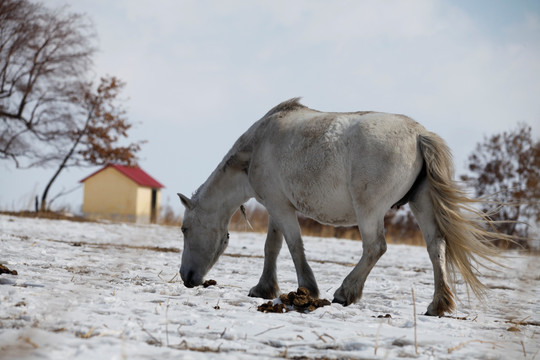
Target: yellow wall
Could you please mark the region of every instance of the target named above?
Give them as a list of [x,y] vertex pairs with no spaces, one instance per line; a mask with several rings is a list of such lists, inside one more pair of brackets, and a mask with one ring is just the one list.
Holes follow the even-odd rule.
[[139,216],[143,215],[147,215],[150,216],[151,208],[151,197],[152,189],[147,187],[139,187],[137,190],[137,195],[136,214]]
[[157,217],[159,220],[159,216],[161,211],[161,189],[158,189],[157,192],[156,205]]
[[[140,216],[141,215],[146,215],[150,216],[151,212],[151,208],[152,188],[146,187],[139,187],[137,190],[137,207],[136,214]],[[158,189],[156,196],[156,210],[159,214],[161,198],[161,191]]]
[[[133,181],[115,169],[110,167],[87,179],[84,183],[84,198],[82,210],[85,215],[95,218],[104,217],[124,221],[150,222],[152,188],[146,187],[141,187]],[[158,188],[156,199],[156,212],[158,219],[159,217],[161,198],[161,192]]]

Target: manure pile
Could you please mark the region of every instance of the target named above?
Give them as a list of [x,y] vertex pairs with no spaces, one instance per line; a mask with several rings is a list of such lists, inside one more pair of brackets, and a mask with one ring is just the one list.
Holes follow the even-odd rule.
[[310,296],[309,290],[303,287],[299,287],[296,292],[290,292],[287,294],[282,294],[279,298],[280,302],[275,304],[271,300],[258,306],[258,311],[266,313],[272,312],[275,313],[282,313],[290,311],[296,311],[305,313],[313,311],[320,307],[327,306],[332,303],[326,299],[315,299]]

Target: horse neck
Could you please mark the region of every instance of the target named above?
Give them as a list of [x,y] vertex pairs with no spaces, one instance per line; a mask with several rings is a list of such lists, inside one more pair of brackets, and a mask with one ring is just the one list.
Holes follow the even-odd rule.
[[239,206],[244,203],[253,196],[253,192],[249,183],[247,173],[231,169],[216,169],[214,172],[202,186],[198,195],[198,199],[199,205],[211,212],[215,212],[221,221],[229,221],[232,216]]

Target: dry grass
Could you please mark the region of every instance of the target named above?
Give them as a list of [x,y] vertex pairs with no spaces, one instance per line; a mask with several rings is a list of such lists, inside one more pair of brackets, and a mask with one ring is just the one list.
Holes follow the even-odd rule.
[[158,223],[162,225],[173,226],[181,226],[182,224],[182,218],[181,216],[176,214],[173,209],[170,205],[164,205],[162,209],[161,214],[158,219]]
[[[408,210],[390,210],[385,217],[386,241],[391,244],[403,244],[419,246],[425,246],[421,232],[412,214]],[[232,231],[266,233],[268,224],[268,215],[265,209],[258,204],[252,204],[246,208],[247,222],[240,210],[236,211],[232,218],[229,228]],[[309,218],[304,217],[300,215],[299,220],[303,235],[319,237],[358,240],[362,240],[358,228],[354,226],[348,227],[335,227],[321,224]],[[83,222],[91,222],[95,220],[62,212],[56,212],[50,211],[44,212],[22,211],[18,212],[6,211],[0,211],[0,214],[22,217],[65,220]],[[176,226],[182,226],[182,217],[174,212],[170,206],[165,206],[158,220],[159,225]],[[534,249],[527,249],[533,254],[539,254],[534,252]]]
[[80,222],[93,222],[93,220],[84,217],[71,214],[63,212],[45,211],[36,212],[34,211],[20,211],[16,212],[10,211],[0,211],[0,214],[14,216],[18,217],[35,218],[49,219],[60,220],[66,220]]
[[[388,243],[395,244],[405,244],[421,246],[425,246],[421,233],[412,215],[403,211],[398,212],[393,210],[385,216],[386,238]],[[345,227],[335,227],[321,224],[312,219],[299,215],[299,222],[302,229],[302,234],[308,236],[357,240],[362,240],[357,226]],[[233,215],[230,226],[230,230],[234,231],[247,232],[252,231],[262,233],[267,232],[268,220],[268,215],[265,209],[260,205],[251,206],[246,209],[246,215],[251,227],[248,224],[244,218],[242,213],[238,211]]]
[[[396,217],[396,212],[390,211],[385,219],[385,223],[387,231],[386,236],[387,242],[394,244],[424,245],[421,233],[413,219]],[[361,236],[357,227],[335,227],[321,224],[309,218],[300,215],[299,220],[303,235],[308,236],[357,240],[361,240]],[[246,209],[246,216],[249,222],[249,225],[239,209],[233,216],[229,227],[231,231],[266,233],[268,224],[268,215],[265,209],[259,205],[252,205]],[[22,211],[18,212],[0,211],[0,214],[23,217],[77,221],[80,222],[91,222],[95,220],[62,212],[56,212],[50,211],[44,212]],[[166,206],[163,210],[159,218],[158,223],[162,225],[173,226],[181,226],[182,222],[182,218],[173,211],[171,207]]]

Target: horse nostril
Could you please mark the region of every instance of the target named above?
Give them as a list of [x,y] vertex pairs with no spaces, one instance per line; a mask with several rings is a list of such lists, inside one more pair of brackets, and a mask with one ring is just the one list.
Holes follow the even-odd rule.
[[189,271],[186,277],[184,278],[183,276],[182,278],[184,281],[184,285],[189,288],[190,288],[194,287],[193,278],[193,271]]

